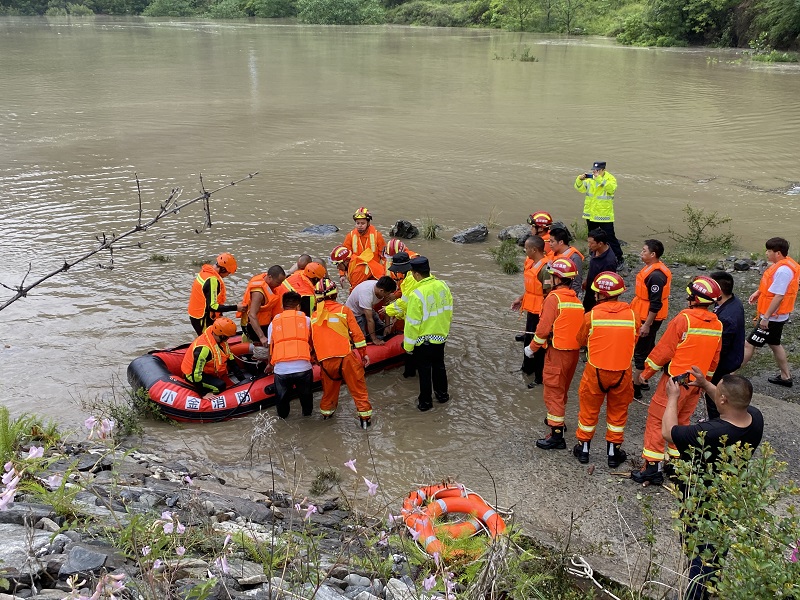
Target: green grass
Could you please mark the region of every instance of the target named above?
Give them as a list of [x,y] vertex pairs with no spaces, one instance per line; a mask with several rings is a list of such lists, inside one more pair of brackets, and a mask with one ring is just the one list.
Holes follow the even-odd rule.
[[724,254],[716,252],[708,252],[693,250],[685,250],[677,249],[675,250],[665,251],[661,259],[665,264],[680,263],[689,266],[706,266],[710,269],[716,265],[717,261],[724,257]]
[[516,243],[516,239],[508,239],[501,242],[500,246],[496,248],[491,248],[489,251],[500,266],[502,271],[507,274],[515,274],[521,272],[520,259],[523,253]]
[[421,228],[422,235],[424,239],[429,240],[435,240],[438,236],[437,230],[439,229],[439,225],[437,225],[432,217],[427,216],[422,219]]
[[338,470],[331,467],[317,469],[314,480],[309,489],[310,493],[315,496],[320,496],[328,491],[341,482],[341,476]]
[[157,253],[150,254],[149,260],[152,262],[163,263],[167,263],[175,261],[172,257],[165,255]]
[[781,52],[776,50],[772,50],[766,53],[752,54],[751,59],[752,61],[768,63],[794,63],[800,61],[798,54],[791,52]]

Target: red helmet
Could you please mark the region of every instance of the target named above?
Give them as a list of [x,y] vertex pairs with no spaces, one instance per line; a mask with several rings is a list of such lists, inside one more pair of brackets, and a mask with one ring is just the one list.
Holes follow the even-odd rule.
[[215,334],[221,337],[225,337],[230,338],[236,334],[237,328],[234,322],[230,319],[226,317],[218,317],[210,327],[213,334]]
[[407,251],[406,245],[399,239],[394,238],[390,239],[386,246],[386,252],[387,256],[391,257],[398,253]]
[[320,280],[314,287],[316,299],[331,297],[336,297],[337,293],[337,288],[334,282],[327,277]]
[[722,292],[718,283],[710,277],[701,275],[693,278],[690,282],[686,289],[687,293],[698,302],[704,304],[712,304],[721,298]]
[[237,269],[237,263],[235,259],[232,254],[228,253],[222,253],[217,256],[216,261],[217,266],[223,268],[230,274],[234,274]]
[[333,262],[337,263],[342,262],[350,258],[352,254],[351,250],[341,244],[332,250],[330,254],[330,258]]
[[624,281],[621,276],[614,272],[608,271],[604,271],[597,275],[591,285],[591,289],[600,294],[611,297],[621,295],[626,289]]
[[557,276],[562,279],[570,279],[575,278],[578,274],[574,263],[568,259],[564,258],[558,258],[552,262],[552,263],[548,268],[548,272]]
[[310,279],[315,279],[320,280],[326,277],[327,273],[325,267],[321,264],[314,262],[310,262],[304,269],[304,274]]
[[545,227],[549,227],[553,222],[552,216],[547,212],[543,211],[539,211],[529,215],[529,216],[527,221],[529,225],[535,225]]
[[367,219],[367,221],[372,221],[372,216],[368,208],[364,207],[359,207],[353,215],[353,220],[362,219]]

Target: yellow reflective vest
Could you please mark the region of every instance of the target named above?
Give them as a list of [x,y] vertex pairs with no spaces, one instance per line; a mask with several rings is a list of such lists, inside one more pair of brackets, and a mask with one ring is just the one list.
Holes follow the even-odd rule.
[[453,303],[451,292],[446,284],[432,275],[418,282],[419,286],[410,293],[408,301],[405,322],[403,347],[409,353],[417,346],[427,342],[437,344],[445,343],[449,334],[452,319]]
[[403,320],[406,314],[409,296],[419,286],[419,282],[409,273],[402,281],[400,285],[401,297],[386,306],[386,314],[391,317]]
[[577,191],[585,194],[585,200],[583,212],[583,218],[594,222],[614,222],[614,211],[613,202],[617,184],[616,177],[605,171],[601,177],[589,178],[582,180],[578,177],[575,181],[574,186]]

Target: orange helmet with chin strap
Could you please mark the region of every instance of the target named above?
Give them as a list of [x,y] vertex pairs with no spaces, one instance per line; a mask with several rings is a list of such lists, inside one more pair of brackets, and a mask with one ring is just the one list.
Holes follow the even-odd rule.
[[552,262],[552,263],[548,268],[548,272],[562,279],[574,279],[578,274],[575,265],[571,260],[564,258],[558,258]]
[[235,323],[230,319],[226,317],[218,317],[210,327],[212,333],[217,335],[217,336],[229,338],[235,335],[237,329]]
[[712,277],[700,275],[693,278],[690,282],[686,289],[687,294],[695,299],[698,303],[705,304],[712,304],[721,298],[722,292],[718,283]]
[[534,225],[542,227],[548,227],[552,225],[553,221],[552,217],[549,212],[541,211],[530,214],[527,221],[529,225]]
[[310,262],[304,269],[304,275],[310,279],[315,279],[320,280],[326,277],[326,270],[324,266],[320,264],[315,262]]
[[217,266],[226,270],[230,274],[234,274],[237,269],[237,263],[235,259],[232,254],[228,253],[222,253],[217,256],[216,261]]

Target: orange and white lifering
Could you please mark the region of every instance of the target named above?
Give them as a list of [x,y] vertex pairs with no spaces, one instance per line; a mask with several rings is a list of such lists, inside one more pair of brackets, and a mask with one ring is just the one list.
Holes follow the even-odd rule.
[[[437,530],[445,532],[453,538],[469,537],[485,529],[493,539],[505,531],[506,525],[501,516],[479,495],[458,484],[439,484],[424,487],[410,493],[404,502],[402,513],[406,526],[417,534],[416,541],[428,554],[443,553],[443,546],[437,535]],[[470,519],[458,523],[434,525],[434,520],[444,514],[457,513],[471,515]]]

